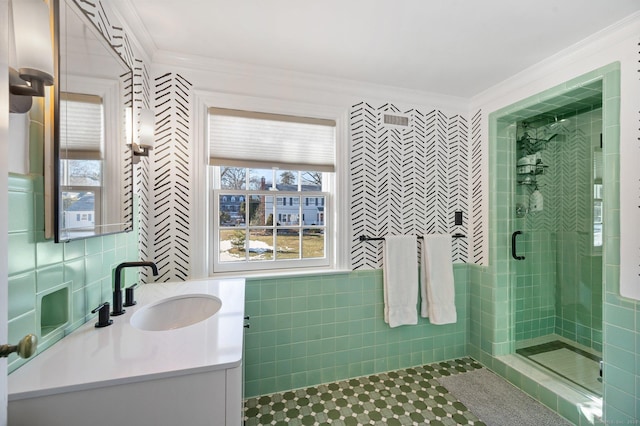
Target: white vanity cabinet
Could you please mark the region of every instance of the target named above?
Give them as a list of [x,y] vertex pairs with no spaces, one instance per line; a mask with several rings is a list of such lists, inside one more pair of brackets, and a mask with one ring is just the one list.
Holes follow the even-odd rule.
[[9,426],[82,426],[86,425],[97,426],[129,425],[134,426],[207,426],[232,425],[237,426],[242,424],[241,398],[241,366],[230,369],[179,376],[97,388],[18,400],[9,402]]
[[[143,284],[136,307],[128,308],[124,315],[114,318],[114,325],[96,330],[92,321],[63,339],[9,376],[9,395],[8,414],[9,426],[128,426],[238,426],[242,424],[242,354],[244,315],[244,280],[203,280],[177,284]],[[129,317],[146,305],[178,294],[211,294],[223,301],[220,310],[211,318],[184,328],[167,331],[141,331],[131,326]]]

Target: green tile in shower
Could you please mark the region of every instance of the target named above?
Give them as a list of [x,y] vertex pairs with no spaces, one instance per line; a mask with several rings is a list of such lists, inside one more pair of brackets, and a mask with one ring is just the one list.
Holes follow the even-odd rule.
[[[602,299],[602,286],[593,288],[592,282],[602,281],[602,266],[598,272],[591,263],[588,273],[583,267],[582,276],[575,271],[567,270],[565,277],[572,280],[585,292],[572,294],[573,302],[569,299],[560,302],[558,312],[567,314],[570,318],[557,317],[557,332],[576,335],[586,344],[590,338],[592,347],[597,349],[602,338],[602,327],[598,326],[602,316],[602,308],[598,301]],[[565,84],[545,92],[539,96],[530,98],[490,115],[489,120],[490,134],[494,136],[507,128],[496,120],[496,116],[512,114],[513,121],[524,118],[524,114],[517,118],[519,112],[542,101],[546,104],[554,104],[548,100],[557,96],[563,96],[568,89],[576,89],[584,91],[583,86],[604,77],[605,98],[614,98],[619,92],[619,64],[613,64],[577,78]],[[551,315],[549,310],[544,308],[544,304],[552,303],[556,295],[543,287],[538,293],[523,294],[512,301],[513,306],[520,309],[528,305],[528,311],[514,315],[524,321],[533,321],[536,315],[540,316],[539,324],[541,328],[546,327],[553,328],[555,319]],[[490,227],[490,253],[493,259],[497,259],[508,254],[508,246],[503,243],[510,237],[503,232],[496,232],[494,224],[505,219],[496,214],[496,210],[506,207],[510,208],[510,201],[506,197],[499,203],[495,202],[501,195],[494,194],[490,200],[491,204],[489,213]],[[609,304],[605,310],[617,306],[637,312],[637,307],[624,304],[618,299],[616,282],[620,278],[617,263],[619,259],[615,250],[606,252],[606,264],[614,264],[604,271],[605,279],[608,293],[604,295]],[[477,320],[473,317],[479,314],[472,303],[470,307],[471,317],[471,332],[470,339],[471,345],[487,350],[491,347],[484,339],[493,339],[495,334],[483,327],[487,321]],[[508,164],[496,164],[493,144],[496,139],[500,143],[505,143],[503,138],[490,136],[490,187],[492,187],[495,176],[494,170],[499,173],[508,171]],[[633,335],[627,335],[622,327],[615,327],[611,325],[605,325],[605,337],[625,347]],[[550,255],[527,273],[552,280],[553,276],[544,272],[550,270],[555,260],[551,250],[546,250]],[[496,267],[490,268],[491,272],[489,286],[497,288],[510,280],[502,264]],[[618,114],[614,107],[605,112],[602,123],[610,123],[618,136]],[[614,199],[619,205],[617,183],[613,182],[604,190],[609,194],[608,203]],[[545,246],[553,248],[553,244],[533,239],[531,249],[543,251]],[[577,223],[579,231],[590,231],[585,225],[584,216]],[[617,150],[615,140],[605,145],[605,149]],[[605,242],[605,247],[609,246],[614,247],[618,242],[615,238]],[[586,315],[582,305],[579,310],[576,301],[593,311],[590,315]],[[574,406],[570,409],[575,412],[571,419],[581,421]],[[619,159],[612,156],[613,163],[613,169],[617,169]],[[545,206],[554,202],[553,197],[545,197]],[[536,308],[524,300],[529,300],[541,305]],[[617,224],[609,225],[609,231],[615,231]],[[584,242],[578,240],[578,247],[584,246]],[[601,258],[592,260],[602,265]],[[578,202],[584,203],[586,199],[577,198]],[[611,205],[606,205],[604,209],[612,210]],[[591,283],[585,278],[589,277],[594,279]],[[611,113],[607,122],[607,112]],[[531,330],[531,325],[527,324],[527,329]],[[595,124],[585,123],[587,127]],[[518,293],[514,288],[514,296]],[[628,339],[624,343],[620,339]],[[619,322],[626,322],[624,318]],[[489,302],[494,303],[495,298]],[[497,326],[497,321],[492,326]],[[558,104],[553,107],[562,106]],[[605,111],[607,106],[605,101]],[[614,135],[614,139],[619,137]]]
[[606,421],[615,424],[633,424],[638,420],[635,417],[636,412],[635,407],[636,402],[634,396],[614,386],[610,386],[606,388],[607,402]]
[[[638,354],[636,353],[624,350],[618,350],[616,351],[612,351],[607,360],[608,369],[609,368],[615,369],[621,373],[618,374],[625,374],[634,381],[635,379],[636,369],[635,364]],[[618,381],[614,380],[612,382],[618,387],[624,389]],[[633,393],[630,389],[627,389],[628,392]]]
[[558,396],[558,406],[557,408],[559,413],[564,417],[570,421],[575,424],[579,424],[580,415],[578,409],[574,404],[560,396]]
[[613,325],[622,328],[629,328],[630,324],[634,324],[635,322],[636,310],[623,307],[617,307],[614,309],[609,309],[606,311],[604,319],[605,323]]

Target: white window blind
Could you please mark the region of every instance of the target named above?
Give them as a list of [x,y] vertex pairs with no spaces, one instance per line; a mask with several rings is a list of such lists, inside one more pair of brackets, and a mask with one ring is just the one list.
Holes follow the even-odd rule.
[[101,155],[103,135],[103,114],[102,97],[82,94],[62,93],[60,103],[60,128],[61,152],[64,158],[75,158],[100,159]]
[[330,120],[217,108],[209,108],[209,141],[210,165],[220,165],[242,167],[260,167],[269,168],[276,167],[295,170],[307,170],[327,172],[333,172],[335,161],[335,121]]

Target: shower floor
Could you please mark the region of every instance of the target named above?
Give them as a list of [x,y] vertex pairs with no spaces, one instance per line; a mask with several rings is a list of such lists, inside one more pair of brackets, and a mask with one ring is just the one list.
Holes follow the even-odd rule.
[[599,373],[599,365],[600,357],[588,351],[581,349],[566,341],[554,340],[549,342],[524,347],[516,350],[516,353],[528,359],[543,368],[554,373],[577,386],[598,396],[602,396],[602,382]]

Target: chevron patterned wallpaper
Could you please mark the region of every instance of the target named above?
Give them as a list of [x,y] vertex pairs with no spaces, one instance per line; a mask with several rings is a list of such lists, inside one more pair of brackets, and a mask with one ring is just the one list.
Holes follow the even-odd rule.
[[[350,114],[351,151],[350,158],[352,190],[351,197],[351,220],[352,224],[351,255],[353,269],[378,269],[383,266],[382,244],[375,242],[359,242],[360,235],[375,237],[398,234],[451,233],[461,232],[468,238],[453,239],[452,258],[454,262],[483,261],[482,253],[471,259],[469,247],[473,240],[468,222],[471,190],[478,190],[474,202],[482,203],[482,195],[479,188],[470,184],[472,164],[481,162],[479,147],[475,153],[470,149],[468,120],[462,115],[448,116],[440,110],[422,112],[414,109],[403,111],[391,103],[376,107],[363,102],[352,106]],[[385,114],[407,116],[409,124],[405,127],[384,123]],[[454,214],[457,210],[463,212],[463,225],[454,226]],[[479,130],[476,130],[475,143],[480,144]],[[478,231],[478,240],[483,235]],[[476,177],[479,186],[480,177]]]
[[478,110],[471,118],[470,141],[470,171],[469,175],[471,192],[470,197],[471,203],[470,210],[472,221],[470,225],[470,256],[469,263],[484,264],[488,258],[486,254],[487,247],[485,243],[487,240],[483,226],[484,210],[483,176],[482,171],[484,166],[484,162],[481,125],[483,117],[482,111]]
[[[150,255],[149,219],[150,205],[149,199],[150,193],[150,174],[149,157],[139,157],[140,161],[135,165],[133,173],[135,184],[134,192],[138,195],[138,215],[140,259],[153,259]],[[151,108],[151,94],[150,77],[146,66],[143,61],[136,59],[133,65],[134,93],[134,100],[135,110]],[[140,268],[139,272],[141,280],[145,283],[149,281],[149,277],[150,271],[146,268]]]
[[159,276],[154,280],[163,282],[175,280],[184,280],[190,278],[190,261],[189,244],[191,237],[191,218],[193,213],[191,209],[191,165],[190,137],[191,133],[189,111],[192,84],[180,75],[173,73],[167,73],[155,78],[155,96],[153,108],[156,114],[155,123],[156,143],[150,159],[151,164],[149,182],[151,186],[151,197],[149,201],[149,235],[154,243],[149,255],[159,266]]

